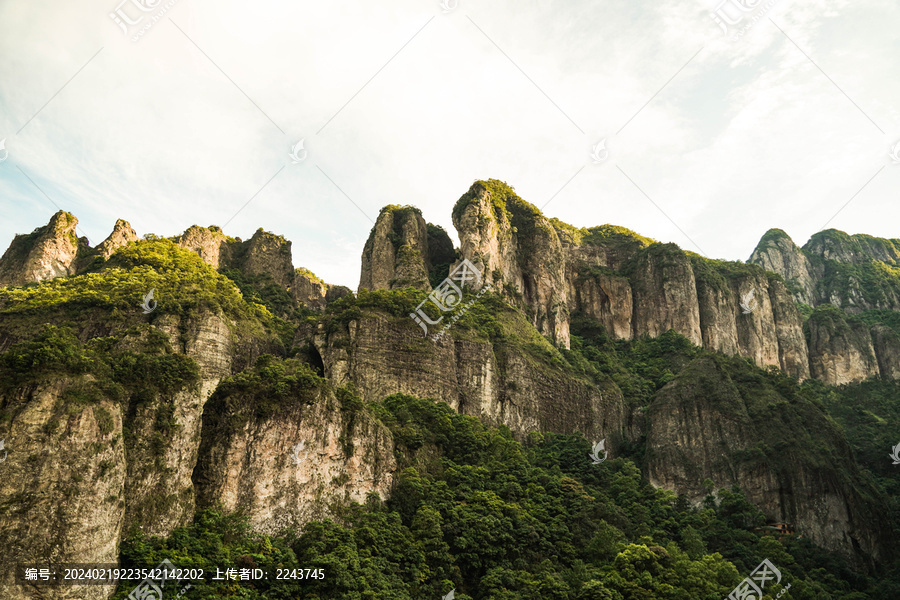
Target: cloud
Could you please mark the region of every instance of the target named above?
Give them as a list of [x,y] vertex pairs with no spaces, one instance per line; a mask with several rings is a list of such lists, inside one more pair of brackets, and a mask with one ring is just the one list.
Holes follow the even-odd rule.
[[[381,205],[413,203],[455,237],[449,212],[474,179],[494,177],[509,181],[523,197],[562,219],[580,227],[612,222],[695,251],[692,240],[712,256],[746,260],[761,232],[778,225],[803,242],[859,190],[879,167],[886,167],[829,225],[891,237],[898,210],[893,196],[900,170],[885,163],[888,145],[900,132],[896,101],[900,83],[884,74],[896,71],[898,7],[882,1],[779,0],[738,42],[728,42],[709,16],[715,2],[540,1],[481,3],[460,0],[458,9],[441,15],[439,3],[402,0],[389,4],[352,1],[255,4],[180,0],[137,42],[128,41],[110,17],[117,3],[38,1],[0,4],[0,78],[0,139],[6,136],[11,158],[0,165],[0,241],[42,225],[59,206],[75,213],[94,244],[104,239],[118,216],[128,219],[139,232],[174,236],[192,224],[225,224],[229,235],[248,237],[260,226],[293,240],[294,262],[335,283],[356,287],[361,249]],[[612,157],[602,165],[590,164],[590,147],[606,136]],[[291,164],[289,149],[302,137],[310,155],[300,165]],[[122,6],[131,15],[142,14],[129,2]]]

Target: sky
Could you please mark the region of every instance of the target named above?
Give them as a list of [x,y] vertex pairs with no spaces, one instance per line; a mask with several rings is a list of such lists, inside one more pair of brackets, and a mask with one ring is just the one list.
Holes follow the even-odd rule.
[[139,234],[176,235],[192,225],[220,225],[228,235],[248,239],[259,227],[292,240],[293,262],[336,284],[358,287],[361,250],[381,206],[412,203],[459,242],[450,215],[454,204],[476,179],[503,179],[546,214],[582,228],[611,223],[716,259],[746,260],[767,229],[781,227],[800,245],[823,227],[900,239],[900,5],[894,0],[485,0],[295,1],[160,0],[0,0],[0,247],[44,224],[61,208],[79,217],[78,232],[96,245],[109,234],[117,218],[127,219]]

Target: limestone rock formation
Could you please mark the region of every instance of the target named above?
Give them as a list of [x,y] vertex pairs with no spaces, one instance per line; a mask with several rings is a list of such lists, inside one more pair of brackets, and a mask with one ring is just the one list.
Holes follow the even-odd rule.
[[830,305],[823,305],[813,313],[806,323],[810,360],[810,369],[812,377],[833,385],[842,385],[847,383],[858,382],[879,374],[879,366],[868,325],[845,314],[839,309]]
[[[698,505],[711,490],[704,487],[704,480],[712,481],[712,491],[739,485],[749,499],[763,511],[771,521],[791,523],[817,544],[852,556],[860,549],[874,557],[889,544],[880,530],[878,513],[886,509],[870,493],[871,485],[855,472],[842,470],[836,465],[823,464],[811,451],[825,439],[841,460],[851,461],[850,449],[837,428],[822,413],[805,410],[795,403],[783,402],[783,409],[774,414],[759,410],[758,396],[772,397],[778,393],[769,387],[753,391],[735,385],[723,360],[704,357],[691,364],[655,396],[648,411],[646,464],[648,478],[655,485],[679,492]],[[780,439],[769,419],[795,424],[794,439]]]
[[748,261],[760,265],[765,269],[780,275],[793,287],[795,301],[813,306],[815,304],[816,292],[816,281],[821,277],[815,275],[816,271],[807,257],[783,230],[777,229],[770,229],[762,238]]
[[601,323],[613,338],[627,340],[633,338],[633,320],[634,302],[631,285],[627,278],[600,267],[584,267],[576,277],[568,276],[569,296],[581,312]]
[[288,290],[294,281],[294,268],[292,262],[291,243],[282,236],[258,229],[250,239],[242,243],[235,244],[228,265],[240,270],[246,275],[252,277],[269,277],[276,285]]
[[174,240],[181,246],[198,254],[204,261],[215,269],[218,269],[230,260],[230,239],[226,237],[219,227],[213,226],[204,229],[194,224]]
[[[488,340],[444,338],[435,343],[421,335],[421,331],[409,317],[392,317],[379,312],[370,312],[338,329],[327,323],[320,324],[314,339],[315,348],[322,361],[325,377],[336,385],[352,383],[367,402],[396,393],[402,393],[444,401],[457,411],[484,419],[491,424],[509,426],[519,437],[530,431],[580,432],[598,439],[609,436],[612,446],[625,436],[624,405],[621,392],[610,382],[602,387],[594,385],[551,367],[529,352],[526,340],[494,346]],[[501,316],[511,333],[525,325],[520,314],[511,310]]]
[[692,267],[688,256],[673,244],[654,244],[636,258],[630,277],[634,296],[634,328],[636,336],[657,337],[669,330],[673,330],[685,336],[697,345],[702,345],[698,296]]
[[505,293],[510,302],[531,309],[532,323],[540,332],[564,347],[569,347],[569,304],[565,257],[561,241],[552,223],[533,206],[521,199],[509,186],[496,180],[475,182],[467,193],[459,199],[453,210],[453,222],[460,236],[461,254],[478,268],[486,282]]
[[[202,443],[194,477],[199,507],[212,507],[221,503],[227,511],[245,510],[255,531],[275,535],[288,527],[299,531],[308,521],[333,518],[332,505],[336,499],[364,503],[368,494],[373,492],[386,499],[392,484],[395,468],[393,438],[386,427],[364,410],[346,410],[330,385],[322,383],[306,397],[292,397],[280,402],[272,414],[260,417],[254,402],[249,402],[238,392],[222,391],[210,400],[210,410],[204,413]],[[237,420],[243,425],[234,427]]]
[[324,308],[327,302],[328,285],[307,269],[299,268],[295,270],[293,281],[290,289],[291,295],[295,301],[302,303],[309,308],[316,310],[320,310]]
[[105,259],[109,259],[112,254],[120,248],[125,246],[129,243],[139,239],[136,233],[128,222],[121,219],[117,219],[113,230],[109,236],[95,248],[98,254]]
[[78,266],[78,261],[89,246],[86,238],[79,239],[76,234],[77,218],[70,213],[59,211],[51,219],[47,225],[37,228],[30,234],[17,235],[0,260],[0,287],[21,285],[74,274]]
[[[657,335],[673,329],[698,345],[730,355],[735,353],[752,359],[761,366],[774,365],[803,380],[810,375],[801,317],[784,285],[776,278],[770,279],[761,268],[709,260],[684,252],[673,244],[661,244],[611,225],[579,230],[557,220],[548,220],[501,181],[477,181],[457,203],[452,216],[461,241],[461,254],[483,272],[485,278],[511,302],[527,311],[535,328],[564,348],[569,346],[569,315],[576,312],[598,320],[615,340]],[[745,312],[740,305],[745,297],[752,298],[753,310]]]
[[430,291],[429,274],[430,269],[428,245],[428,227],[419,210],[413,207],[402,207],[391,205],[382,209],[365,245],[363,252],[359,289],[377,290],[410,287]]
[[[8,457],[1,466],[0,487],[0,539],[8,565],[35,563],[118,563],[120,538],[124,521],[123,492],[126,479],[125,452],[121,434],[123,416],[118,405],[108,399],[79,406],[67,400],[67,392],[79,389],[80,378],[63,377],[34,385],[10,395],[0,394],[0,404],[15,417],[1,429]],[[6,568],[0,575],[0,587],[5,598],[24,598],[44,597],[45,587],[15,585],[13,581],[13,568]],[[115,586],[66,586],[59,598],[106,600]]]

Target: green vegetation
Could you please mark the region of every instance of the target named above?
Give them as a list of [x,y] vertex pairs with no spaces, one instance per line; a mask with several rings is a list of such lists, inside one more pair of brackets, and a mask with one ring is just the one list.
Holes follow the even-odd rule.
[[820,289],[839,295],[843,308],[849,305],[879,307],[893,307],[900,295],[900,267],[895,267],[880,261],[874,261],[858,265],[830,260],[825,260],[824,265],[825,275],[819,283]]
[[[597,466],[587,458],[591,444],[579,435],[533,434],[525,445],[514,441],[508,428],[488,429],[476,419],[456,413],[444,404],[397,394],[369,407],[393,432],[399,476],[387,503],[371,494],[366,504],[346,506],[337,519],[308,523],[300,535],[289,531],[274,537],[251,534],[240,517],[211,510],[200,513],[192,525],[177,530],[166,539],[133,536],[122,545],[123,566],[154,566],[166,558],[180,567],[269,569],[270,579],[251,583],[195,582],[184,598],[295,598],[308,600],[383,598],[402,600],[441,597],[454,588],[458,600],[671,600],[721,600],[766,557],[776,565],[792,588],[780,598],[791,600],[856,600],[895,597],[900,591],[897,578],[876,579],[854,574],[843,560],[795,537],[773,538],[753,531],[764,519],[738,489],[721,490],[696,509],[671,493],[651,487],[629,458],[612,458]],[[289,582],[272,580],[276,568],[324,569],[325,578]],[[133,586],[122,586],[113,598],[123,599]],[[782,587],[770,584],[767,598],[773,598]]]
[[111,311],[138,310],[144,296],[152,289],[157,289],[154,297],[158,302],[159,313],[187,315],[200,309],[221,310],[233,318],[245,318],[258,313],[244,303],[239,292],[231,282],[203,262],[197,255],[166,240],[140,241],[120,249],[97,271],[70,277],[56,278],[18,288],[0,289],[0,314],[38,314],[51,312],[62,308],[76,310],[97,308]]
[[563,235],[570,237],[573,242],[579,245],[585,243],[606,247],[622,247],[634,252],[657,242],[653,239],[642,236],[626,228],[609,224],[587,228],[579,229],[552,217],[550,221],[554,228]]
[[732,283],[741,280],[761,280],[766,277],[766,271],[758,265],[736,261],[712,260],[691,252],[687,252],[698,286],[707,286],[721,293],[731,293],[733,289]]
[[164,335],[150,328],[143,328],[146,338],[127,350],[119,347],[122,342],[141,333],[139,329],[131,330],[117,337],[95,338],[82,345],[70,328],[46,325],[34,338],[14,345],[0,355],[0,394],[23,386],[47,381],[60,377],[75,377],[89,375],[71,393],[69,397],[92,401],[107,398],[120,402],[128,398],[141,402],[162,395],[168,395],[197,384],[200,377],[198,365],[191,358],[172,352]]
[[223,380],[209,400],[206,407],[215,418],[230,414],[233,418],[229,424],[234,429],[251,417],[258,419],[264,419],[277,413],[282,406],[295,406],[299,403],[310,404],[314,401],[319,391],[327,385],[326,381],[319,376],[311,366],[297,359],[282,359],[265,354],[258,358],[253,368],[243,371]]

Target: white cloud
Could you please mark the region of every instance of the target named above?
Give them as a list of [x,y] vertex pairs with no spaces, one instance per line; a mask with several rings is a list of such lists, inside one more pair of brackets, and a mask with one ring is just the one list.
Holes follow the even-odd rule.
[[[18,170],[22,169],[60,206],[75,213],[94,244],[107,235],[117,217],[129,219],[140,233],[176,234],[193,224],[225,224],[253,195],[259,193],[226,227],[226,233],[247,238],[260,226],[292,239],[295,265],[308,267],[328,281],[356,288],[361,250],[372,224],[351,202],[373,219],[385,203],[415,204],[455,237],[450,217],[451,206],[476,178],[503,178],[530,202],[542,207],[578,170],[584,168],[548,205],[546,212],[580,227],[610,222],[697,250],[617,169],[625,172],[701,247],[712,256],[744,260],[766,228],[782,227],[801,244],[853,196],[886,160],[887,146],[900,137],[899,82],[885,74],[897,72],[899,7],[884,1],[779,0],[738,42],[728,42],[709,16],[716,3],[699,0],[664,3],[583,0],[479,3],[462,0],[454,12],[442,16],[438,1],[253,3],[180,0],[137,44],[129,41],[109,18],[116,1],[0,2],[0,81],[0,139],[6,137],[11,159],[0,165],[0,241],[43,224],[56,209]],[[896,191],[900,168],[889,164],[829,226],[898,238]],[[607,136],[612,158],[602,166],[589,164],[590,146]],[[293,166],[287,153],[300,137],[306,140],[309,159]],[[100,53],[16,135],[28,119],[101,47]],[[827,73],[827,78],[768,20],[769,16]],[[662,86],[699,50],[699,54],[668,85]]]

